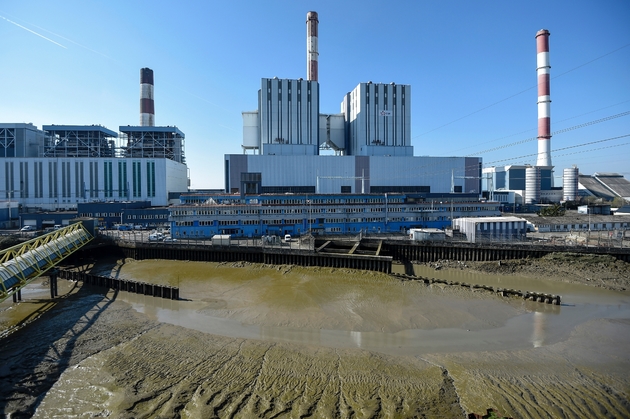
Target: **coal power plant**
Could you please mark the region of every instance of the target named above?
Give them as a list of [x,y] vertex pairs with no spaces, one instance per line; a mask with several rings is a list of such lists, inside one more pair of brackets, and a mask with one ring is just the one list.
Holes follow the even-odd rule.
[[[306,78],[284,79],[273,77],[261,77],[258,92],[252,92],[251,103],[257,104],[257,108],[242,112],[242,141],[239,153],[224,155],[224,193],[233,195],[272,194],[404,194],[420,202],[438,201],[497,202],[503,204],[534,204],[578,199],[584,192],[599,196],[628,196],[627,187],[614,173],[585,178],[576,166],[563,169],[563,184],[555,186],[551,154],[550,31],[543,29],[535,33],[538,117],[537,158],[535,164],[484,167],[482,156],[415,156],[411,132],[412,86],[403,82],[362,81],[339,98],[339,109],[322,112],[320,108],[319,57],[319,14],[310,10],[306,15]],[[18,211],[76,211],[79,203],[147,201],[150,207],[163,207],[184,202],[179,196],[192,193],[185,155],[185,134],[176,126],[155,125],[155,88],[154,71],[146,66],[140,69],[139,125],[120,125],[117,131],[98,125],[44,125],[41,129],[29,123],[0,123],[0,161],[6,169],[0,172],[0,182],[10,215],[6,225],[19,223]]]

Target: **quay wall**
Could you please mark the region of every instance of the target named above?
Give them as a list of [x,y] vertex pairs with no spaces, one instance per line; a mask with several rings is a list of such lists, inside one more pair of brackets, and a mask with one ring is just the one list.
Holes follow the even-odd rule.
[[392,263],[392,256],[352,255],[319,253],[306,250],[276,250],[254,246],[246,247],[224,246],[155,245],[135,243],[131,246],[119,244],[120,248],[126,257],[138,260],[147,259],[163,259],[218,262],[236,262],[241,261],[274,265],[290,265],[356,269],[391,273]]
[[552,253],[573,253],[610,255],[620,260],[630,263],[630,248],[611,248],[515,245],[475,245],[464,243],[450,244],[404,242],[393,240],[379,241],[379,246],[364,239],[366,247],[379,248],[377,254],[337,253],[318,252],[302,249],[289,249],[255,246],[227,246],[184,244],[164,244],[129,242],[120,242],[109,247],[126,257],[138,260],[149,259],[163,259],[220,262],[246,262],[276,265],[290,265],[356,269],[392,273],[392,261],[427,263],[442,260],[475,261],[492,261],[516,259],[536,259]]

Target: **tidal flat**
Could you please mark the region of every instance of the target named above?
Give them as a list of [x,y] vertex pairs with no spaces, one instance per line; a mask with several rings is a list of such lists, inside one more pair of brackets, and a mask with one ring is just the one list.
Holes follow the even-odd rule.
[[[262,417],[342,417],[453,418],[493,408],[504,415],[521,418],[590,417],[630,417],[630,293],[562,283],[563,305],[555,306],[505,297],[481,290],[402,280],[384,274],[341,269],[259,265],[246,263],[211,263],[155,260],[138,261],[126,259],[82,268],[97,274],[181,287],[179,302],[65,282],[54,302],[47,298],[45,278],[30,286],[22,303],[3,302],[0,306],[4,362],[0,370],[1,412],[10,417],[111,417],[122,418],[183,417]],[[538,283],[526,278],[510,278],[525,289]]]

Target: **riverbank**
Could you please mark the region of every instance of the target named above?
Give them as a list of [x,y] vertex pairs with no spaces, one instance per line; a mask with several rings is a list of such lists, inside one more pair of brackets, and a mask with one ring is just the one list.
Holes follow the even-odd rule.
[[[85,269],[98,273],[180,287],[182,301],[172,301],[74,284],[52,303],[45,298],[46,284],[39,284],[39,300],[31,292],[27,300],[18,304],[20,310],[49,302],[38,319],[2,339],[4,362],[0,370],[0,411],[12,417],[184,417],[398,417],[457,418],[471,412],[484,413],[490,406],[505,415],[523,418],[629,416],[630,370],[630,300],[629,294],[593,288],[587,304],[568,293],[568,305],[559,307],[500,297],[496,294],[400,280],[384,274],[341,269],[232,263],[209,263],[159,260],[134,261],[129,259]],[[0,319],[7,320],[17,308],[5,302],[0,305]]]
[[617,260],[612,256],[570,253],[553,253],[537,259],[524,259],[484,262],[442,260],[425,264],[427,266],[437,269],[471,270],[482,273],[505,275],[515,275],[570,283],[581,284],[618,291],[630,290],[630,263]]

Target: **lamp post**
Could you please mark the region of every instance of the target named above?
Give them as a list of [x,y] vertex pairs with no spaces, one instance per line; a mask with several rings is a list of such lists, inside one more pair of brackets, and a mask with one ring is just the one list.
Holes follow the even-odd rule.
[[309,236],[312,235],[312,219],[311,221],[312,213],[312,201],[309,199],[307,199],[307,203],[309,204]]

